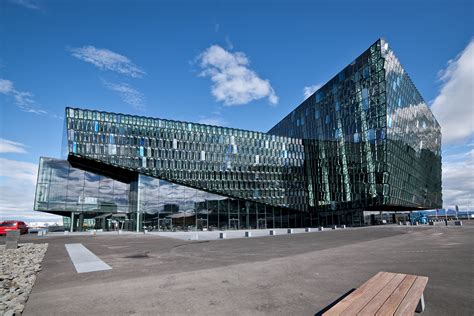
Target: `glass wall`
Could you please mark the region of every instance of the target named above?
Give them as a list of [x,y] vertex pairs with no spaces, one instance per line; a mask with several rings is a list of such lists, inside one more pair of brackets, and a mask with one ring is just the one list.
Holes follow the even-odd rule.
[[382,41],[382,54],[385,60],[386,78],[387,112],[388,137],[387,150],[388,169],[385,175],[387,179],[387,199],[386,203],[392,205],[399,205],[416,208],[421,206],[433,209],[442,207],[441,180],[441,129],[439,124],[391,49],[386,42]]
[[281,214],[302,220],[301,212],[261,204],[254,201],[247,201],[227,197],[143,175],[137,175],[137,179],[128,184],[98,174],[72,167],[68,161],[42,157],[40,160],[35,202],[35,210],[48,212],[69,217],[68,223],[73,223],[74,230],[100,229],[107,230],[137,230],[137,209],[138,211],[138,229],[169,231],[248,229],[286,227],[282,222],[275,226],[273,216],[274,210]]
[[[390,210],[431,209],[441,207],[441,128],[427,105],[385,41],[378,40],[343,70],[325,84],[267,133],[276,135],[303,138],[309,206],[321,223],[338,222],[342,218],[350,218],[349,223],[363,222],[360,215],[352,216],[360,210]],[[350,209],[348,217],[337,212]]]
[[107,230],[119,228],[128,229],[133,229],[135,222],[131,214],[135,212],[132,199],[130,199],[130,184],[124,183],[86,171],[72,167],[68,161],[50,158],[41,157],[39,167],[34,210],[48,212],[73,218],[75,227],[79,230],[86,229],[102,229]]
[[[241,200],[227,197],[180,185],[151,177],[139,175],[139,209],[143,217],[143,226],[149,230],[170,231],[183,230],[187,231],[200,230],[223,230],[246,229],[261,229],[278,227],[303,227],[301,212],[266,205],[250,201]],[[275,208],[279,214],[284,214],[287,219],[290,215],[293,220],[291,225],[280,223],[275,227],[273,215]]]
[[301,139],[283,137],[257,132],[191,123],[104,112],[66,108],[66,121],[67,153],[76,157],[89,159],[184,185],[198,188],[209,192],[302,211],[307,211],[307,191],[304,173],[304,153]]
[[[386,149],[386,116],[384,63],[380,51],[380,42],[376,42],[353,62],[314,93],[268,132],[277,135],[302,138],[305,152],[305,164],[309,194],[309,206],[317,212],[333,212],[337,210],[356,209],[363,207],[372,207],[383,204],[383,171],[386,167],[385,153]],[[327,217],[322,215],[322,221],[327,222]]]

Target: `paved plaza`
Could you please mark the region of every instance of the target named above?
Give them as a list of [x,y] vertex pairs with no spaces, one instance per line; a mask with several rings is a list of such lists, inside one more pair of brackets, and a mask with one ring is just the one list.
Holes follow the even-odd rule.
[[[397,272],[427,276],[429,280],[425,293],[426,310],[423,315],[473,315],[472,294],[474,290],[474,223],[465,221],[463,226],[384,226],[305,233],[287,234],[273,236],[217,240],[192,240],[163,237],[156,234],[49,235],[45,237],[22,236],[22,242],[48,242],[49,246],[39,275],[25,309],[25,315],[136,314],[154,315],[161,314],[225,315],[314,315],[352,289],[357,287],[379,271]],[[66,249],[65,244],[81,244],[113,269],[84,273],[77,272]]]

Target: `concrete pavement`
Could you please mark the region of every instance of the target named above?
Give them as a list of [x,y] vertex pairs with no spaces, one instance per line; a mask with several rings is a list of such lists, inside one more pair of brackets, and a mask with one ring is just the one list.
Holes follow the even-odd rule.
[[[174,314],[213,315],[222,314],[238,315],[279,314],[313,315],[353,288],[357,287],[379,271],[398,272],[429,276],[429,281],[425,293],[426,315],[474,315],[472,300],[474,276],[473,272],[474,226],[465,222],[463,227],[412,227],[386,226],[256,238],[203,241],[190,241],[167,238],[154,235],[52,236],[42,238],[31,236],[21,239],[48,242],[49,247],[43,263],[44,267],[37,280],[25,309],[25,315],[98,314],[139,315]],[[63,245],[67,243],[81,243],[111,266],[113,270],[77,274]]]

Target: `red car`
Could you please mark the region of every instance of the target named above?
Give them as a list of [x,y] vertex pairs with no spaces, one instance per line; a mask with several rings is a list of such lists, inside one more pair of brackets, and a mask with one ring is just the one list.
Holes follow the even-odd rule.
[[28,227],[24,222],[20,221],[5,221],[0,223],[0,235],[6,235],[7,231],[14,230],[20,230],[20,234],[27,234],[28,232]]

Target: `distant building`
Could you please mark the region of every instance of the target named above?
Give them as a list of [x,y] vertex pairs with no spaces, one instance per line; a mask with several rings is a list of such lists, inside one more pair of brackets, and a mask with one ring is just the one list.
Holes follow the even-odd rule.
[[85,228],[84,221],[99,218],[100,228],[111,229],[111,223],[119,222],[121,228],[130,230],[155,229],[223,229],[295,227],[342,224],[357,226],[371,224],[371,215],[385,211],[404,211],[440,208],[442,204],[441,187],[441,130],[437,121],[384,39],[378,40],[366,51],[307,99],[267,133],[145,117],[70,108],[66,109],[64,148],[68,161],[41,157],[34,209],[71,218],[75,230]]
[[63,224],[62,221],[30,221],[26,224],[31,228],[39,228],[53,226],[59,226]]

